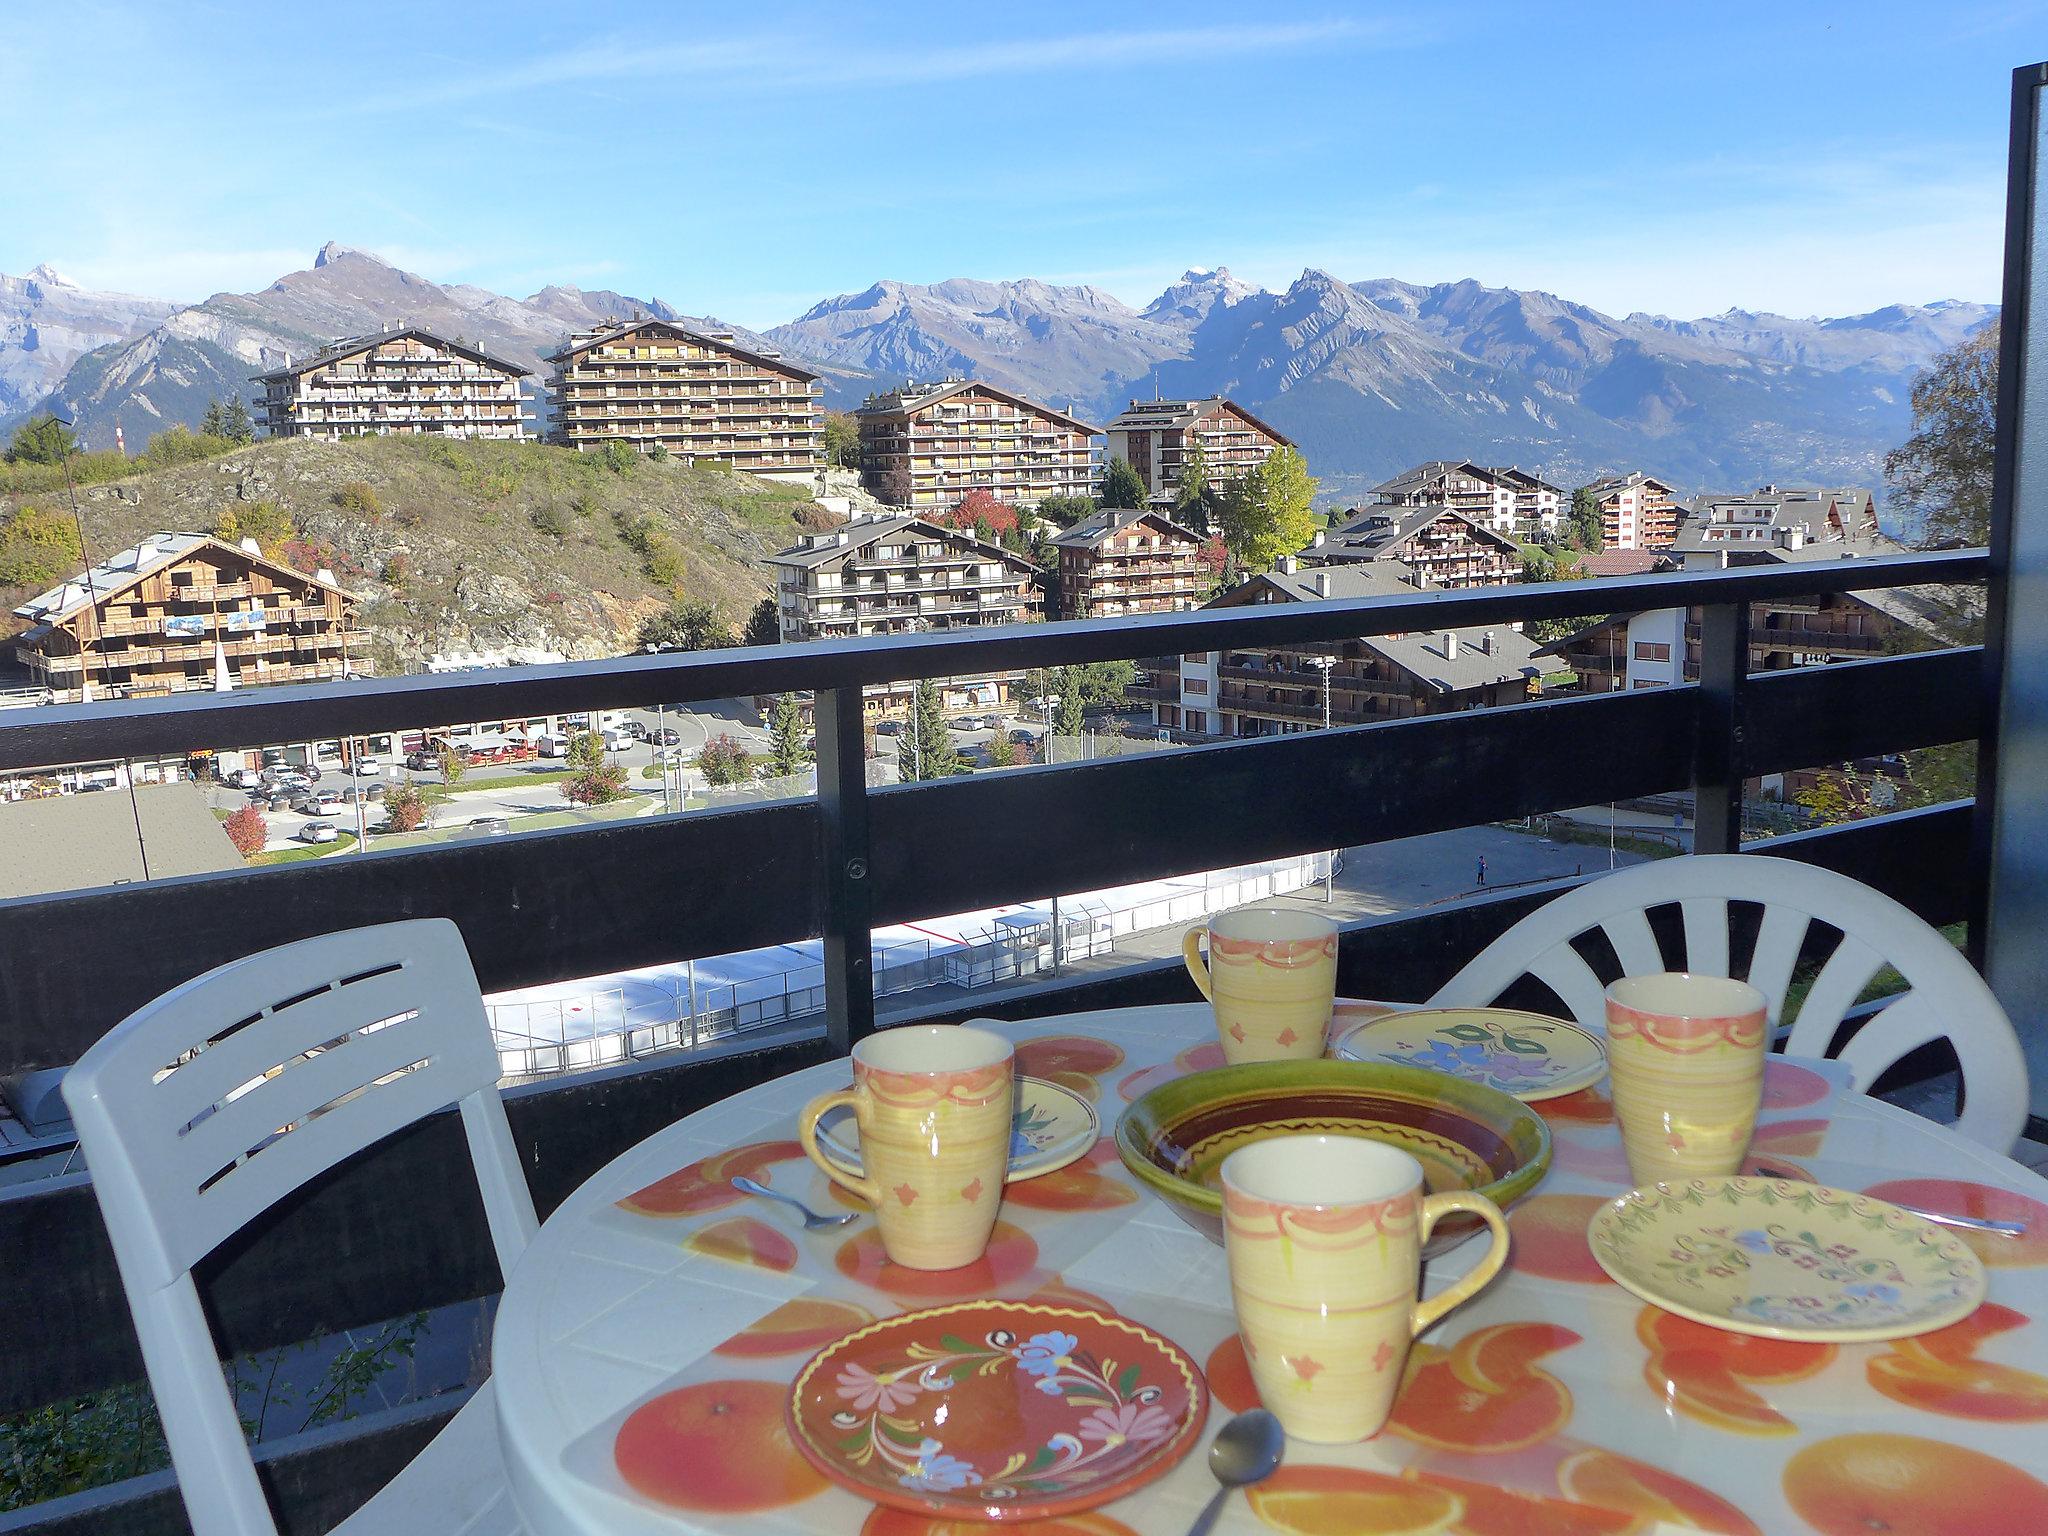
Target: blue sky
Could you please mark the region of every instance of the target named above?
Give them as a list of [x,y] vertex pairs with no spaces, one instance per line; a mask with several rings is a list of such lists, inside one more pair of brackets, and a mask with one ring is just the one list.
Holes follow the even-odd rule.
[[184,300],[263,286],[335,238],[429,276],[524,295],[552,280],[664,298],[684,310],[762,327],[879,278],[1019,277],[1093,283],[1141,305],[1186,267],[1219,265],[1278,288],[1302,270],[1545,288],[1608,310],[1698,315],[1735,307],[1840,315],[1900,300],[1996,298],[2009,69],[2048,54],[2048,4],[1439,4],[1432,5],[682,4],[42,4],[0,0],[0,272],[48,261],[83,283]]

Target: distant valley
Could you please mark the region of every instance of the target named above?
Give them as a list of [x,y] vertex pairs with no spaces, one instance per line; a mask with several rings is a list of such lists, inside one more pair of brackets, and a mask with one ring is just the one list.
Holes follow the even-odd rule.
[[1098,288],[1019,281],[884,282],[830,299],[758,336],[656,299],[552,285],[520,300],[466,285],[440,286],[361,251],[330,243],[311,265],[254,294],[220,294],[191,307],[85,290],[42,268],[23,279],[0,277],[0,425],[46,405],[77,421],[91,446],[109,446],[117,422],[134,448],[171,423],[195,423],[211,398],[248,392],[248,376],[338,337],[407,321],[469,340],[535,369],[573,331],[638,313],[738,331],[747,344],[775,347],[823,376],[828,406],[848,408],[873,389],[949,373],[976,375],[1102,423],[1133,397],[1229,394],[1299,441],[1331,499],[1348,500],[1408,463],[1438,456],[1517,464],[1568,486],[1621,467],[1647,467],[1689,491],[1743,487],[1764,481],[1880,484],[1882,453],[1906,435],[1911,380],[1934,356],[1996,317],[1995,306],[1946,300],[1824,320],[1735,311],[1691,321],[1637,313],[1619,319],[1554,295],[1461,282],[1346,281],[1311,268],[1281,293],[1255,288],[1220,270],[1191,272],[1139,310]]

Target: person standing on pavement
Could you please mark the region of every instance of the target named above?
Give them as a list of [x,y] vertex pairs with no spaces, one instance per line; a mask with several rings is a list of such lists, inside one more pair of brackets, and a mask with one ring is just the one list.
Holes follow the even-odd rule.
[[1477,859],[1477,884],[1483,888],[1486,883],[1486,861],[1484,855],[1480,854]]

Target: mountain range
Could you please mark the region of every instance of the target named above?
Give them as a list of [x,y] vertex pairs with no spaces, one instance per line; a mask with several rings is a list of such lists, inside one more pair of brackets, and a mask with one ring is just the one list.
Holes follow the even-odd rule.
[[63,354],[47,337],[78,349],[41,402],[78,422],[90,446],[106,446],[117,421],[135,446],[171,422],[195,422],[211,398],[247,391],[247,376],[336,338],[403,322],[462,337],[533,368],[574,330],[640,313],[738,333],[744,345],[775,348],[823,376],[827,405],[845,408],[872,390],[949,374],[981,377],[1101,424],[1134,398],[1228,394],[1295,439],[1333,499],[1351,498],[1408,464],[1433,457],[1519,465],[1569,487],[1605,470],[1646,467],[1688,490],[1737,488],[1768,481],[1879,484],[1883,453],[1907,434],[1911,381],[1937,354],[1996,317],[1996,306],[1947,300],[1825,320],[1740,311],[1690,321],[1636,312],[1620,319],[1555,295],[1461,282],[1344,281],[1312,267],[1279,293],[1244,283],[1224,269],[1192,270],[1140,310],[1095,287],[960,279],[926,285],[887,281],[824,301],[764,334],[681,312],[661,300],[555,285],[518,300],[467,285],[439,286],[355,249],[329,243],[311,266],[253,294],[218,294],[190,308],[87,292],[41,269],[26,279],[0,278],[0,381],[25,380],[11,397],[0,382],[0,418],[23,415]]

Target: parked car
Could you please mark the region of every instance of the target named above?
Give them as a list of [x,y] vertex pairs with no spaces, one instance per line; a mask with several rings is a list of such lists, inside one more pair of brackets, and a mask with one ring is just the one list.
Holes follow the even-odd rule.
[[1010,741],[1016,745],[1034,745],[1038,739],[1038,734],[1028,729],[1019,728],[1012,730],[1009,734]]
[[301,814],[311,816],[327,815],[340,809],[346,802],[346,798],[341,791],[332,788],[324,790],[309,790],[301,792],[290,801],[291,808]]
[[666,727],[643,732],[643,739],[659,746],[675,746],[681,743],[681,735],[675,728]]
[[501,816],[478,817],[469,822],[466,832],[468,836],[488,836],[503,835],[510,832],[509,820]]
[[339,830],[331,821],[308,821],[293,834],[296,840],[310,844],[325,844],[337,841],[340,835]]
[[351,768],[351,772],[358,777],[371,777],[380,776],[382,771],[381,766],[375,762],[366,758],[357,758]]
[[906,727],[902,721],[890,719],[878,722],[875,728],[876,736],[897,736],[902,734]]

